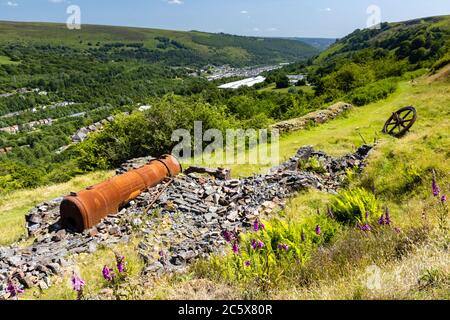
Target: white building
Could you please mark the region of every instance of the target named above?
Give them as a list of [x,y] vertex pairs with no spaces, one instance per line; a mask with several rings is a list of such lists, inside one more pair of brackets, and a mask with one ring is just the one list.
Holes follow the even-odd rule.
[[257,84],[260,83],[264,82],[267,78],[260,76],[257,77],[249,78],[238,81],[233,82],[224,84],[218,87],[218,88],[223,89],[237,89],[243,87],[243,86],[252,87]]

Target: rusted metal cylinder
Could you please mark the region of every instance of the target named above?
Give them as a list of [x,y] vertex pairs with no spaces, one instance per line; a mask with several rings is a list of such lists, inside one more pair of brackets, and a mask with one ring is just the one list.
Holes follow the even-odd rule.
[[181,166],[175,157],[170,155],[166,155],[158,159],[153,160],[143,167],[128,172],[122,175],[116,176],[106,181],[64,198],[61,204],[60,209],[61,223],[63,227],[78,232],[82,232],[95,226],[104,218],[109,215],[118,213],[119,209],[137,197],[147,189],[155,186],[162,182],[165,178],[177,176],[182,170]]

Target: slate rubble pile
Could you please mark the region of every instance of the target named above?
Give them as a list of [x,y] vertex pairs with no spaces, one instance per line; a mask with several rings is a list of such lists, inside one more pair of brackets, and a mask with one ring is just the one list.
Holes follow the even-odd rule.
[[[80,234],[72,233],[61,228],[58,222],[60,198],[39,205],[32,209],[26,217],[29,238],[36,237],[31,247],[18,244],[8,247],[0,247],[0,300],[6,285],[7,278],[12,278],[26,288],[37,286],[43,289],[49,288],[51,276],[59,274],[70,266],[73,257],[81,253],[91,253],[96,251],[99,245],[112,246],[120,242],[128,242],[131,235],[143,240],[136,247],[146,266],[145,273],[182,272],[191,261],[209,256],[213,252],[222,252],[226,246],[222,234],[224,230],[240,232],[250,228],[255,219],[269,215],[278,208],[282,208],[289,197],[306,188],[312,188],[334,193],[340,187],[348,169],[364,166],[364,161],[373,146],[363,146],[354,153],[340,158],[333,158],[322,152],[314,151],[312,147],[304,147],[298,150],[295,156],[266,174],[242,179],[228,179],[229,171],[222,169],[214,169],[193,167],[178,177],[169,179],[156,187],[144,192],[116,215],[108,217],[95,227]],[[146,163],[153,158],[148,157],[128,161],[117,170],[117,174],[121,174]],[[313,156],[321,163],[323,168],[322,172],[302,171],[298,169]]]

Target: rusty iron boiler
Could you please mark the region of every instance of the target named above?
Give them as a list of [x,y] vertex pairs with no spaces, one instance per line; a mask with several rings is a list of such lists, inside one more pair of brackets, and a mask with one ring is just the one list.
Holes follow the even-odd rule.
[[63,227],[78,232],[82,232],[95,226],[104,218],[112,214],[117,214],[120,208],[139,196],[144,191],[159,184],[168,177],[174,177],[182,172],[182,167],[176,158],[170,155],[165,155],[158,159],[153,160],[142,167],[114,177],[106,181],[64,198],[61,204],[60,209],[61,223]]

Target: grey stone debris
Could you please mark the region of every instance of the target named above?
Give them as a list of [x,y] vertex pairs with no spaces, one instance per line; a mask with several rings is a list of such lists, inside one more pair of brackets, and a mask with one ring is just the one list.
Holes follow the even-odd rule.
[[[340,158],[333,158],[308,146],[302,148],[289,160],[271,169],[268,173],[241,179],[229,179],[229,171],[224,169],[206,169],[196,167],[177,177],[168,185],[163,183],[144,192],[116,215],[107,217],[97,226],[80,234],[73,233],[62,229],[59,223],[59,207],[62,197],[38,205],[26,214],[26,224],[28,232],[28,239],[35,237],[34,244],[25,247],[20,243],[7,247],[0,247],[0,288],[6,286],[7,278],[16,279],[25,288],[36,286],[45,289],[51,286],[50,277],[61,274],[71,266],[74,256],[81,253],[94,253],[100,245],[108,247],[122,242],[127,243],[132,235],[142,239],[136,249],[145,264],[145,273],[183,272],[191,261],[202,258],[207,258],[211,253],[224,251],[226,243],[222,235],[225,230],[239,233],[249,229],[254,221],[262,217],[270,216],[278,208],[282,208],[288,198],[305,189],[312,188],[333,193],[340,187],[349,168],[363,168],[365,159],[373,146],[363,146],[354,153]],[[145,157],[126,162],[117,170],[117,174],[122,174],[149,162],[153,157]],[[322,165],[322,172],[303,170],[303,164],[313,157]]]

